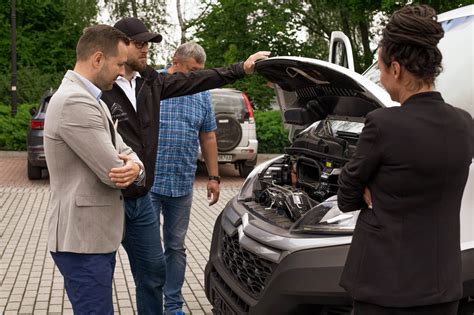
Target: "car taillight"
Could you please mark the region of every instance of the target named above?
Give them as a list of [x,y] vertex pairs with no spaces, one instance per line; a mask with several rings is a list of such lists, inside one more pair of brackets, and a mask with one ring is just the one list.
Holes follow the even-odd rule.
[[35,119],[31,120],[31,129],[41,130],[44,129],[44,120],[33,120]]
[[254,123],[254,116],[252,108],[249,100],[247,96],[243,91],[242,94],[242,95],[245,101],[246,106],[248,111],[248,119],[250,123]]

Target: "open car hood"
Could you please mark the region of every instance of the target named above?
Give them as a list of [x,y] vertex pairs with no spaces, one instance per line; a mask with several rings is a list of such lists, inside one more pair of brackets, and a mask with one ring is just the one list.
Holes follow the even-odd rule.
[[346,68],[327,62],[310,58],[294,57],[273,57],[256,63],[256,71],[274,84],[278,103],[282,110],[285,124],[297,125],[303,128],[330,115],[346,117],[363,118],[369,112],[377,108],[393,106],[397,104],[391,100],[386,91],[368,79]]

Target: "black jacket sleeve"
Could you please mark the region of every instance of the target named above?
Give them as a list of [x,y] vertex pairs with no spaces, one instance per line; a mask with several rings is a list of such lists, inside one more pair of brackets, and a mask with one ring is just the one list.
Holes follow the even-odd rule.
[[241,79],[245,76],[245,72],[243,68],[243,63],[238,63],[225,67],[194,71],[185,74],[183,73],[175,73],[171,75],[164,73],[159,73],[151,67],[147,67],[147,69],[141,74],[144,79],[152,84],[161,85],[161,99],[165,99],[175,97],[197,93],[207,90],[221,87],[227,84],[231,84],[237,80]]
[[338,194],[338,205],[341,211],[345,212],[354,211],[366,206],[363,198],[364,188],[368,186],[380,163],[383,151],[380,128],[377,126],[376,119],[372,118],[372,113],[367,116],[365,125],[358,142],[356,151],[351,160],[345,166],[340,174],[338,182],[339,186]]

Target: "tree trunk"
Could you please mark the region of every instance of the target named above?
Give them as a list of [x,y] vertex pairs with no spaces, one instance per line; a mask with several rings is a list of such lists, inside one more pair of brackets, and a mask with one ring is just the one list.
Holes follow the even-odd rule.
[[133,17],[138,18],[137,7],[136,0],[131,0],[132,13]]
[[361,35],[363,50],[363,58],[364,64],[363,68],[365,69],[372,64],[372,60],[373,56],[371,51],[370,48],[370,42],[369,37],[368,24],[364,21],[360,21],[359,24]]
[[186,33],[186,28],[182,14],[181,7],[181,2],[180,0],[176,0],[177,15],[178,17],[179,24],[181,31],[181,38],[180,43],[182,44],[186,42],[185,31]]

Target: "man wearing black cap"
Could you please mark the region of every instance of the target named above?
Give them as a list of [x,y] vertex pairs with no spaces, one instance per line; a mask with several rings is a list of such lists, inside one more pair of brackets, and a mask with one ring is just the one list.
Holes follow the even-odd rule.
[[137,153],[144,165],[147,174],[144,187],[135,187],[124,190],[126,217],[125,237],[122,243],[128,254],[132,271],[136,285],[137,307],[138,314],[162,314],[162,291],[165,280],[165,267],[161,242],[159,222],[148,192],[153,184],[157,149],[161,99],[187,95],[223,86],[234,82],[253,72],[255,60],[267,58],[270,52],[258,52],[249,57],[245,62],[234,64],[227,67],[169,75],[158,72],[147,65],[148,46],[150,42],[158,43],[163,39],[160,34],[149,32],[143,22],[135,18],[123,18],[113,26],[125,33],[132,41],[128,48],[128,58],[125,68],[125,76],[118,79],[112,90],[103,94],[102,98],[109,107],[113,118],[118,124],[118,130],[125,142]]

